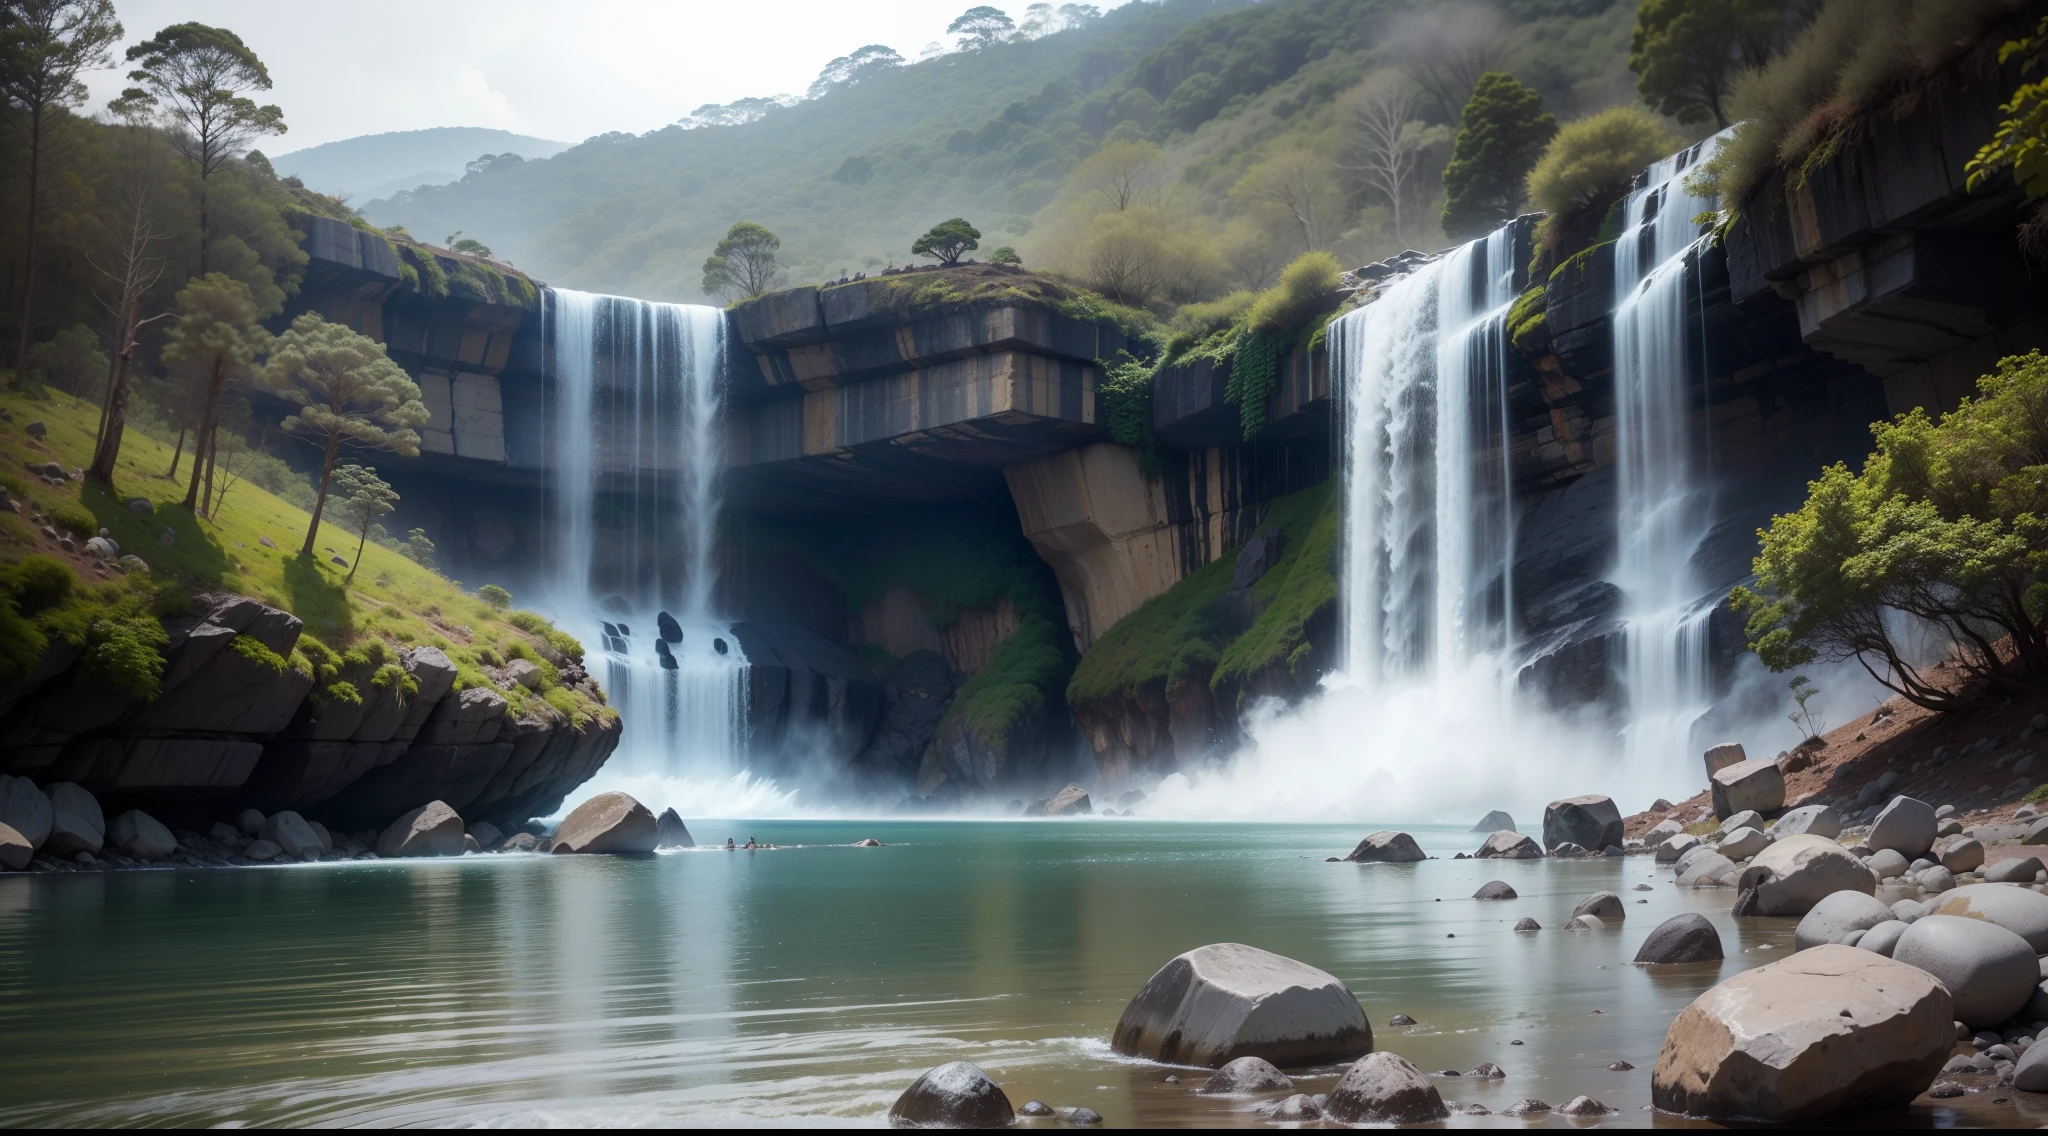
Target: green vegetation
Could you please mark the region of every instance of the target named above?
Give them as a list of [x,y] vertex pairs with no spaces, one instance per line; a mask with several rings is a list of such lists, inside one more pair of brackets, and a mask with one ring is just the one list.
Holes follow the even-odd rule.
[[1550,341],[1547,323],[1547,288],[1539,282],[1518,296],[1508,313],[1506,324],[1511,345],[1526,355],[1538,355],[1547,351]]
[[1281,557],[1250,589],[1256,615],[1249,627],[1234,634],[1222,606],[1233,579],[1235,556],[1229,552],[1189,574],[1164,593],[1146,602],[1099,637],[1075,669],[1065,696],[1076,706],[1107,705],[1154,686],[1169,693],[1190,681],[1204,681],[1233,707],[1254,678],[1281,666],[1298,678],[1312,648],[1308,638],[1309,624],[1335,602],[1339,514],[1335,486],[1326,483],[1274,501],[1260,531],[1275,527],[1285,534]]
[[[2041,472],[2048,445],[2048,360],[2037,352],[2006,359],[1979,383],[1979,395],[1934,422],[1921,408],[1873,426],[1877,448],[1857,475],[1838,462],[1809,485],[1808,500],[1798,512],[1774,517],[1755,563],[1756,587],[1735,589],[1734,606],[1747,614],[1750,646],[1773,671],[1855,658],[1882,684],[1919,705],[1937,710],[1961,709],[2028,688],[2048,674],[2048,587],[2040,578],[2048,559],[2048,512]],[[1915,634],[1929,635],[1947,647],[1931,664],[1914,647]]]
[[[2042,203],[2022,230],[2022,243],[2038,255],[2048,247],[2048,196],[2048,76],[2020,84],[2000,110],[2004,115],[1991,141],[1985,144],[1968,164],[1968,186],[1975,191],[1993,177],[2009,173],[2029,199]],[[2041,74],[2044,55],[2048,55],[2048,16],[2031,34],[2003,44],[1999,54],[2001,64],[2019,56],[2027,73]]]
[[749,221],[738,221],[730,228],[703,265],[703,290],[708,294],[718,295],[734,300],[758,298],[778,286],[782,279],[778,256],[781,240],[765,227]]
[[1775,0],[1642,0],[1631,42],[1629,63],[1638,78],[1638,89],[1648,106],[1685,124],[1711,120],[1718,131],[1730,124],[1726,109],[1732,85],[1744,70],[1760,68],[1777,52],[1788,29],[1802,20],[1810,6]]
[[1488,233],[1518,214],[1525,195],[1525,179],[1557,131],[1556,117],[1544,111],[1541,94],[1502,71],[1483,73],[1463,111],[1450,162],[1443,173],[1445,200],[1442,215],[1443,232],[1455,238],[1468,239]]
[[1528,177],[1529,199],[1548,215],[1543,224],[1541,241],[1553,247],[1568,229],[1587,215],[1604,211],[1626,194],[1638,172],[1677,149],[1678,141],[1656,116],[1637,107],[1623,105],[1565,125],[1558,131]]
[[911,248],[912,255],[930,257],[949,267],[955,265],[964,254],[979,247],[978,240],[982,234],[963,218],[955,217],[939,223],[914,241]]
[[334,470],[333,487],[338,499],[338,513],[341,520],[359,536],[358,546],[345,582],[352,581],[371,530],[378,518],[393,511],[399,496],[390,485],[377,476],[375,468],[351,463]]
[[494,584],[486,584],[477,589],[476,596],[491,608],[497,610],[508,610],[512,602],[512,596],[506,589]]

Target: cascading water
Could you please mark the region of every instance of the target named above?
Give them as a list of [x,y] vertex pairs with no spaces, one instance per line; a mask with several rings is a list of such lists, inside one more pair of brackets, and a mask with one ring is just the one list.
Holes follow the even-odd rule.
[[606,765],[606,775],[701,782],[741,777],[745,754],[746,664],[736,636],[715,609],[715,550],[723,451],[718,421],[724,329],[724,314],[716,308],[658,303],[558,289],[549,291],[545,335],[552,388],[553,504],[557,541],[548,604],[560,625],[590,647],[589,662],[625,723],[619,748]]
[[1695,571],[1694,557],[1711,530],[1714,515],[1705,457],[1705,424],[1693,397],[1694,356],[1686,337],[1691,262],[1702,238],[1698,215],[1717,208],[1717,201],[1692,194],[1684,185],[1689,171],[1719,143],[1719,135],[1655,164],[1625,203],[1625,229],[1615,245],[1614,376],[1616,410],[1618,557],[1610,578],[1623,595],[1624,643],[1622,679],[1629,706],[1622,744],[1631,767],[1677,769],[1695,750],[1692,728],[1714,701],[1707,627],[1718,593]]

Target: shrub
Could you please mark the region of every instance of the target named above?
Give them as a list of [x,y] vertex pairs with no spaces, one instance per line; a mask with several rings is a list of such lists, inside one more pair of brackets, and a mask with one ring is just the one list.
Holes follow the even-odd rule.
[[89,539],[96,535],[99,527],[96,519],[89,511],[78,505],[67,502],[55,506],[49,514],[55,525],[82,539]]
[[501,587],[493,584],[487,584],[478,588],[475,595],[492,609],[502,611],[510,607],[513,598],[509,592]]
[[1260,293],[1246,314],[1247,326],[1252,332],[1270,332],[1297,328],[1312,316],[1316,302],[1337,289],[1343,270],[1335,256],[1327,251],[1317,250],[1303,254],[1284,268],[1275,287]]
[[1558,132],[1527,177],[1531,203],[1551,215],[1544,223],[1545,233],[1553,238],[1572,222],[1593,209],[1602,209],[1629,190],[1638,172],[1677,149],[1679,142],[1656,116],[1638,107],[1623,105],[1565,125]]
[[73,594],[77,579],[67,564],[47,555],[35,554],[23,558],[0,576],[0,589],[10,594],[20,613],[26,616],[33,616],[61,604]]

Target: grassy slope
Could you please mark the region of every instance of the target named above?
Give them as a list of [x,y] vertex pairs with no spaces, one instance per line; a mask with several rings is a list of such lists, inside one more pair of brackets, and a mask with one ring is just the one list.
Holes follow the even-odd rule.
[[1251,587],[1258,616],[1244,632],[1231,637],[1217,607],[1230,587],[1236,558],[1228,553],[1191,574],[1114,625],[1082,658],[1067,689],[1068,701],[1078,706],[1102,705],[1132,695],[1147,684],[1164,682],[1170,690],[1206,665],[1215,667],[1210,686],[1218,692],[1244,688],[1253,677],[1276,665],[1297,668],[1307,652],[1306,628],[1317,613],[1336,600],[1337,496],[1333,483],[1326,482],[1275,501],[1264,525],[1278,528],[1286,535],[1280,560]]
[[[34,401],[8,391],[0,399],[15,421],[0,424],[0,482],[22,505],[20,514],[0,513],[0,564],[37,552],[69,561],[82,581],[97,582],[92,560],[82,554],[67,556],[29,520],[31,503],[47,516],[82,508],[128,552],[149,562],[152,581],[160,590],[224,590],[253,597],[298,615],[316,645],[301,649],[309,666],[352,652],[383,657],[372,641],[394,648],[422,644],[440,647],[459,668],[458,688],[492,684],[483,666],[512,655],[535,657],[549,677],[543,692],[503,691],[516,713],[541,700],[574,719],[615,713],[556,681],[550,661],[574,641],[522,615],[537,634],[522,630],[451,581],[386,548],[370,543],[352,583],[329,556],[355,561],[357,538],[335,524],[322,523],[314,561],[296,556],[311,517],[306,512],[252,484],[240,483],[228,491],[215,519],[196,518],[182,506],[189,452],[176,482],[165,477],[173,446],[131,428],[125,435],[114,491],[87,481],[52,487],[26,474],[23,460],[58,461],[71,470],[89,463],[98,407],[58,392]],[[139,515],[122,502],[140,495],[156,502],[154,515]],[[47,440],[37,444],[23,428],[36,419],[47,424]],[[365,457],[366,465],[406,461],[389,454]],[[167,527],[177,535],[168,546],[157,537]],[[272,550],[259,542],[266,535],[279,547]]]

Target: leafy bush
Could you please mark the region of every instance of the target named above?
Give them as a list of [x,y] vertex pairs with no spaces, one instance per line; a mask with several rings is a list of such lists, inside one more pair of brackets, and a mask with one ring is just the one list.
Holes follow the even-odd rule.
[[68,564],[47,555],[34,554],[24,558],[0,574],[0,589],[9,594],[23,615],[34,616],[57,606],[72,596],[77,580]]
[[493,609],[501,611],[509,608],[512,601],[512,596],[508,591],[495,584],[487,584],[478,588],[475,594],[477,598]]
[[1604,209],[1615,199],[1625,194],[1640,171],[1677,149],[1679,142],[1656,116],[1636,106],[1621,106],[1566,124],[1557,133],[1528,176],[1528,194],[1535,207],[1552,215],[1544,222],[1545,235],[1553,240],[1570,224],[1593,209]]
[[48,514],[56,527],[65,530],[82,539],[89,539],[98,533],[98,522],[92,514],[80,506],[67,501],[54,506]]

